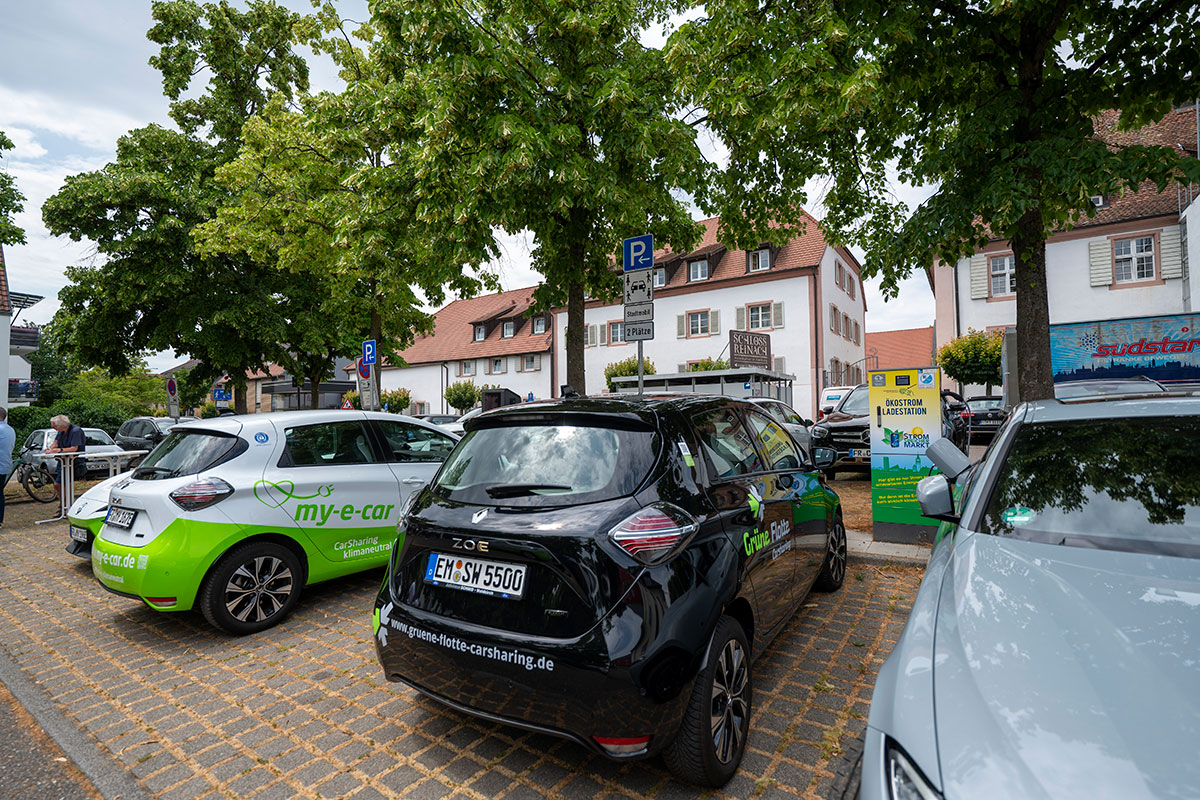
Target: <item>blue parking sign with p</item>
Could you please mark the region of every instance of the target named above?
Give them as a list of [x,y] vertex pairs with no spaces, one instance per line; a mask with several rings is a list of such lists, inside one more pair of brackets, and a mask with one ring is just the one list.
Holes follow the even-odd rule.
[[362,363],[370,365],[376,363],[376,340],[364,340],[362,343]]
[[653,234],[646,234],[641,236],[626,238],[623,242],[623,263],[625,272],[651,268],[653,264],[653,255],[654,249]]

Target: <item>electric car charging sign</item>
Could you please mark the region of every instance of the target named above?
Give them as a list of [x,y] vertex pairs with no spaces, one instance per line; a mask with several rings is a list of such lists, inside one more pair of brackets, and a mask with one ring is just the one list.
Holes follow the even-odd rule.
[[940,374],[937,368],[872,371],[869,376],[870,435],[873,525],[874,539],[888,541],[931,540],[935,529],[921,513],[915,492],[917,481],[936,471],[925,455],[929,446],[941,436]]

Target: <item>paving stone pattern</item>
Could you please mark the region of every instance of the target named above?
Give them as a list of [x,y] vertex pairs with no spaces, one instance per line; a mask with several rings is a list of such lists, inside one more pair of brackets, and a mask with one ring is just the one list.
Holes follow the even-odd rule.
[[708,793],[674,781],[658,760],[615,764],[569,742],[479,720],[451,711],[403,686],[385,682],[374,654],[369,611],[382,574],[376,571],[310,588],[283,625],[252,637],[232,638],[209,628],[198,613],[164,614],[102,590],[92,577],[89,564],[65,553],[65,524],[31,525],[47,507],[12,506],[0,535],[0,646],[105,750],[162,800],[201,798],[468,798],[478,800],[559,797],[571,800],[718,797],[851,798],[874,677],[901,631],[920,579],[920,568],[850,562],[844,589],[831,595],[814,595],[755,665],[754,715],[747,753],[739,774],[720,792]]

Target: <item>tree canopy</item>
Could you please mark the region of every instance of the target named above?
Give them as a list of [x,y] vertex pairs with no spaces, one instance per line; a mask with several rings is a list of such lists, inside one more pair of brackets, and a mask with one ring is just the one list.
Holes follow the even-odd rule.
[[528,230],[534,235],[533,265],[546,279],[534,294],[537,310],[567,305],[567,382],[584,392],[584,295],[611,298],[618,292],[618,279],[612,268],[622,238],[651,231],[659,244],[687,251],[700,236],[680,193],[696,192],[707,171],[692,127],[682,119],[673,80],[661,52],[638,41],[642,29],[685,5],[664,0],[566,0],[552,4],[527,0],[433,0],[421,3],[381,0],[372,7],[382,38],[378,53],[399,86],[417,100],[413,131],[393,132],[396,137],[415,136],[410,164],[422,213],[441,208],[459,222],[479,221],[511,232]]
[[[25,196],[17,189],[13,177],[5,171],[0,170],[0,246],[7,244],[25,244],[25,237],[23,229],[16,225],[13,219],[14,215],[23,211],[24,207]],[[0,158],[5,151],[13,149],[14,144],[3,131],[0,131]]]
[[[717,0],[705,3],[706,17],[681,29],[670,43],[670,59],[694,100],[707,111],[707,123],[730,148],[730,162],[705,199],[719,210],[730,239],[744,242],[764,233],[767,225],[808,201],[803,186],[813,176],[829,176],[824,227],[833,240],[865,248],[864,274],[881,274],[884,293],[895,295],[900,279],[938,258],[953,262],[994,238],[1011,240],[1016,262],[1021,396],[1033,399],[1052,396],[1045,263],[1045,238],[1096,213],[1089,197],[1135,190],[1145,181],[1162,190],[1176,180],[1200,180],[1200,163],[1169,145],[1128,143],[1097,135],[1095,119],[1109,109],[1120,108],[1119,130],[1130,130],[1159,118],[1196,93],[1194,69],[1200,54],[1200,11],[1194,3],[1166,0],[1129,4],[1115,0],[1017,4],[923,0],[902,4],[866,0],[760,3],[749,0]],[[934,189],[932,196],[911,212],[892,194],[893,178]]]
[[970,330],[968,334],[952,340],[938,350],[935,363],[951,378],[963,384],[981,384],[989,387],[1001,384],[1003,379],[1001,371],[1001,356],[1003,335],[1000,331],[989,333],[982,331]]

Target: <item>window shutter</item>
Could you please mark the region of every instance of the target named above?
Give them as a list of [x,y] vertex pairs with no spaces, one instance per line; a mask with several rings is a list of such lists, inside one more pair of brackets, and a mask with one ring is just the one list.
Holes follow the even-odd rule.
[[677,315],[677,338],[685,338],[687,334],[687,323],[685,315]]
[[772,308],[772,327],[777,329],[784,327],[784,320],[783,301],[773,303]]
[[774,371],[781,373],[785,373],[785,357],[779,356],[774,358]]
[[462,362],[460,361],[455,363],[455,373],[456,377],[461,377],[462,373]]
[[534,369],[536,371],[541,371],[541,355],[539,354],[535,356]]
[[589,325],[587,328],[587,346],[592,347],[597,345],[597,325]]
[[989,285],[988,260],[986,254],[975,254],[970,259],[970,296],[972,300],[987,299],[989,295]]
[[677,365],[677,373],[685,373],[689,371],[687,363],[681,363]]
[[840,315],[835,305],[831,303],[829,308],[830,318],[830,330],[835,333],[839,333]]
[[835,262],[835,282],[838,288],[844,288],[843,272],[843,268],[840,262]]
[[609,327],[608,323],[603,323],[599,325],[599,345],[606,345],[608,342],[608,335]]
[[746,255],[745,272],[748,274],[751,270],[752,258],[754,253],[750,250],[746,250]]
[[1160,255],[1161,275],[1163,279],[1181,278],[1183,273],[1181,255],[1182,250],[1179,225],[1165,226],[1160,236]]
[[709,330],[710,334],[715,335],[720,333],[720,319],[718,310],[711,310],[709,313]]
[[735,309],[735,330],[746,330],[746,309],[744,306],[740,306]]
[[1113,281],[1112,243],[1107,239],[1089,241],[1089,277],[1091,286],[1104,286],[1111,285]]

